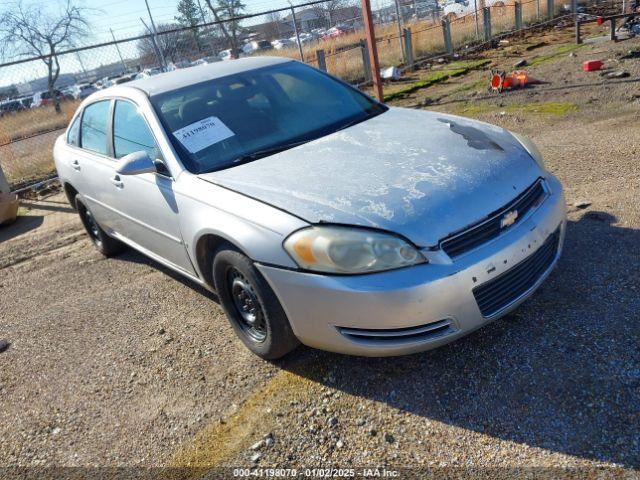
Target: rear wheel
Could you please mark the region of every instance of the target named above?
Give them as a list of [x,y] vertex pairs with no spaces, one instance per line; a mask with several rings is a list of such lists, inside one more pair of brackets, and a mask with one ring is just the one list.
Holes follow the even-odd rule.
[[105,256],[110,257],[122,252],[126,248],[123,243],[109,236],[99,225],[92,213],[84,203],[76,197],[76,208],[79,214],[81,220],[92,242],[98,251]]
[[227,316],[235,332],[249,350],[262,358],[271,360],[282,357],[297,347],[299,343],[293,332],[283,309],[273,291],[255,267],[250,259],[241,253],[228,246],[220,249],[216,252],[213,262],[213,275],[216,291]]

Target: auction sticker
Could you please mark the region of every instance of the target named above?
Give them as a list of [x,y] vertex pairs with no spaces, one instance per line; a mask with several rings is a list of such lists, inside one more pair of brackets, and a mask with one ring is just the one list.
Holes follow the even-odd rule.
[[196,153],[208,147],[235,135],[218,117],[211,116],[182,128],[173,132],[173,134],[190,153]]

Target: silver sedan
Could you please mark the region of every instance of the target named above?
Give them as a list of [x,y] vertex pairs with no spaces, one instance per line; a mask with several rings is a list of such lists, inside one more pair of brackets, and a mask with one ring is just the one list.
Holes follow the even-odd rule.
[[291,60],[270,57],[243,59],[180,70],[126,83],[94,93],[80,105],[66,133],[57,140],[54,150],[56,167],[71,204],[76,207],[92,241],[104,255],[115,255],[128,245],[216,293],[238,337],[257,355],[271,359],[281,357],[301,343],[317,348],[357,355],[398,355],[430,349],[459,338],[514,309],[542,283],[559,259],[565,231],[565,204],[560,183],[544,167],[540,153],[528,139],[492,125],[440,113],[387,107],[323,72]]

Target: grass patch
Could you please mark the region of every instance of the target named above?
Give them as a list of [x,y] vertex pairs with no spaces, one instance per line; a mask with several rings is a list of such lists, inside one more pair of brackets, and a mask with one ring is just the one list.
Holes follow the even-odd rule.
[[536,57],[528,62],[528,66],[532,67],[547,63],[563,55],[565,55],[582,47],[584,45],[569,44],[558,47],[550,53]]
[[563,116],[569,113],[576,111],[578,108],[576,104],[568,102],[543,102],[521,103],[515,103],[502,107],[497,106],[487,102],[479,102],[475,103],[468,103],[458,108],[458,112],[469,116],[473,116],[486,113],[491,113],[499,111],[511,114],[534,114],[556,116]]
[[542,102],[538,103],[514,104],[508,106],[506,110],[510,113],[532,113],[559,116],[563,116],[578,109],[576,104],[568,102]]
[[451,78],[458,77],[466,74],[471,71],[491,63],[491,60],[477,60],[479,61],[455,62],[444,66],[442,70],[435,71],[428,76],[419,80],[396,91],[388,94],[383,97],[385,102],[406,97],[407,95],[416,91],[445,81]]

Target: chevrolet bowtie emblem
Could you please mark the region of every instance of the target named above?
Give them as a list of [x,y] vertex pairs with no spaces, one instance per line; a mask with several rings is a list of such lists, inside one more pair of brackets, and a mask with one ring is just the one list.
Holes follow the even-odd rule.
[[502,229],[506,228],[514,224],[518,217],[518,212],[517,210],[513,210],[508,212],[503,216],[501,220],[500,225]]

